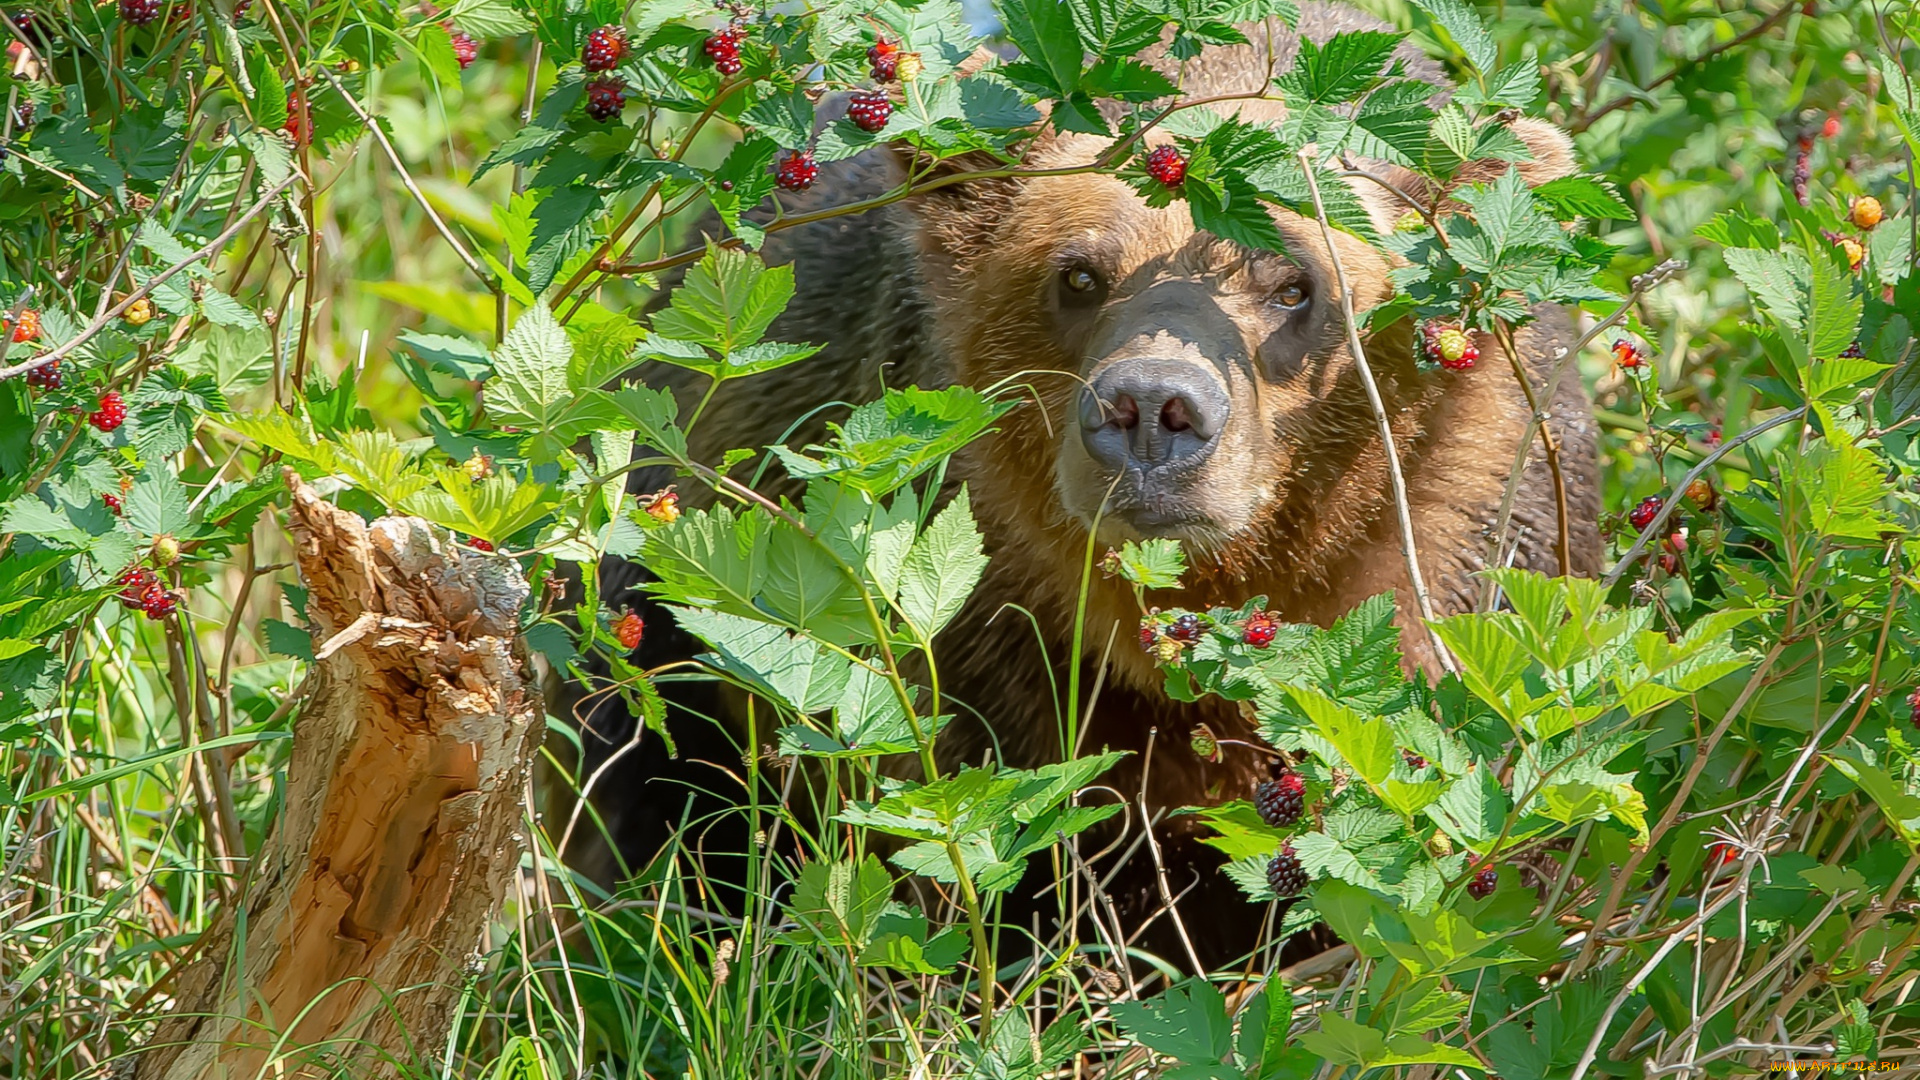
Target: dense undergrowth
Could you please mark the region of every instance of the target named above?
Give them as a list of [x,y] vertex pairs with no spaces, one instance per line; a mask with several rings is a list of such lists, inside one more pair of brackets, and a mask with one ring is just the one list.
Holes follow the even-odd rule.
[[[416,514],[542,580],[574,563],[588,599],[528,611],[525,641],[557,672],[597,670],[664,736],[651,674],[630,665],[633,628],[596,599],[601,556],[638,558],[712,652],[701,674],[752,689],[765,706],[739,765],[751,888],[742,910],[713,903],[701,822],[614,896],[565,868],[592,815],[528,818],[524,882],[491,932],[447,1044],[387,1049],[407,1074],[1040,1077],[1162,1066],[1174,1077],[1718,1074],[1795,1060],[1913,1061],[1920,1018],[1914,874],[1920,867],[1920,624],[1913,575],[1920,363],[1915,362],[1913,12],[1850,2],[1765,7],[1367,3],[1446,63],[1462,89],[1439,109],[1386,62],[1399,35],[1352,33],[1311,49],[1269,90],[1291,113],[1270,129],[1193,107],[1136,56],[1171,22],[1175,54],[1237,39],[1235,20],[1296,14],[1288,1],[1007,0],[993,14],[1016,58],[961,72],[981,38],[950,0],[718,8],[689,0],[460,0],[441,11],[356,0],[8,5],[0,147],[0,684],[0,1061],[18,1077],[105,1076],[133,1051],[274,818],[310,640],[279,517],[288,465],[352,510]],[[1397,299],[1365,316],[1508,333],[1540,299],[1583,307],[1592,331],[1569,357],[1600,405],[1613,571],[1601,582],[1489,574],[1482,609],[1434,621],[1457,675],[1407,678],[1384,600],[1327,629],[1265,624],[1260,608],[1142,611],[1174,696],[1241,700],[1304,782],[1297,821],[1272,826],[1246,801],[1206,810],[1264,944],[1230,971],[1129,949],[1076,835],[1120,808],[1082,795],[1113,761],[1097,754],[1036,770],[936,768],[940,702],[910,682],[964,642],[940,638],[985,565],[968,502],[929,499],[947,458],[1020,402],[995,388],[896,391],[847,417],[833,444],[693,461],[671,396],[615,379],[644,358],[731,380],[808,360],[812,346],[763,340],[794,281],[753,254],[771,224],[741,219],[822,162],[891,140],[933,161],[983,149],[1008,155],[1042,122],[1113,139],[1100,164],[1236,244],[1277,246],[1269,205],[1353,231],[1405,258]],[[1444,184],[1468,161],[1525,157],[1506,122],[1524,112],[1563,124],[1590,172],[1531,191],[1508,174],[1378,235],[1345,192],[1343,155],[1393,162]],[[1047,935],[1001,924],[1000,902],[1033,856],[1050,860],[1075,925]],[[841,120],[813,134],[816,88],[890,92],[880,132]],[[711,512],[624,488],[636,460],[721,492]],[[1146,589],[1175,586],[1179,549],[1149,542],[1100,563]],[[1353,953],[1283,974],[1279,943],[1322,919]],[[808,486],[804,504],[778,505],[741,483],[769,452]],[[1172,187],[1136,146],[1149,126],[1174,133],[1185,170]],[[1278,904],[1268,871],[1284,847],[1306,888]],[[906,784],[879,771],[883,755],[917,755],[931,781]],[[1201,737],[1161,753],[1267,753]],[[711,209],[729,232],[706,245],[689,228]],[[1058,687],[1069,731],[1090,687]],[[285,1046],[287,1066],[327,1062],[330,1050]],[[687,275],[649,315],[662,272]]]

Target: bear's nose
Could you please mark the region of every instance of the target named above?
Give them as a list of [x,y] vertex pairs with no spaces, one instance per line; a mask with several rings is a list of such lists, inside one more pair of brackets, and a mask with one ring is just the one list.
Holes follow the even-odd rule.
[[1192,362],[1152,358],[1134,358],[1108,365],[1080,395],[1079,410],[1083,443],[1092,457],[1106,467],[1118,470],[1130,464],[1140,468],[1196,464],[1211,452],[1216,435],[1222,430],[1230,408],[1226,390],[1212,373]]

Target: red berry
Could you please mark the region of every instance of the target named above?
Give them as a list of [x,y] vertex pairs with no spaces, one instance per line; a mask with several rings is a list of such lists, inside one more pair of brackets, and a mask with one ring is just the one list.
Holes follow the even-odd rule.
[[1645,529],[1655,518],[1663,508],[1664,500],[1658,496],[1648,496],[1635,506],[1628,516],[1629,523],[1636,529]]
[[26,373],[25,379],[29,387],[41,389],[58,389],[62,385],[61,360],[55,359],[31,369]]
[[1150,653],[1155,651],[1160,636],[1158,627],[1150,617],[1141,621],[1138,632],[1139,641],[1143,650]]
[[1192,643],[1198,641],[1202,633],[1203,627],[1199,617],[1191,613],[1185,613],[1178,616],[1167,632],[1167,636],[1183,643]]
[[163,12],[165,5],[164,0],[119,0],[119,14],[124,21],[137,26],[144,26],[158,19]]
[[807,149],[791,149],[783,152],[776,161],[775,178],[778,186],[789,191],[804,191],[817,180],[819,169],[812,151]]
[[738,74],[744,66],[740,58],[740,45],[744,38],[744,30],[735,24],[728,27],[707,38],[703,46],[704,53],[714,61],[716,69],[723,75]]
[[1915,688],[1906,699],[1910,709],[1910,719],[1915,728],[1920,729],[1920,688]]
[[496,550],[494,545],[488,540],[477,538],[471,538],[467,541],[468,545],[478,550],[485,552],[492,552]]
[[469,35],[448,23],[445,27],[450,35],[453,51],[460,68],[465,71],[477,58],[480,44]]
[[156,580],[145,588],[140,597],[139,606],[149,619],[157,621],[171,616],[177,608],[177,599]]
[[[21,312],[18,323],[12,328],[11,341],[16,344],[26,343],[38,339],[41,329],[38,311],[28,309]],[[4,327],[6,321],[0,318],[0,327]]]
[[1291,843],[1283,846],[1270,862],[1267,871],[1269,885],[1278,897],[1285,898],[1297,895],[1306,888],[1309,879]]
[[1710,871],[1736,861],[1739,857],[1739,853],[1735,845],[1726,841],[1716,841],[1707,847],[1707,865]]
[[1467,892],[1475,899],[1484,899],[1492,895],[1498,888],[1498,874],[1496,869],[1491,866],[1484,866],[1476,872],[1467,885]]
[[1288,769],[1275,779],[1263,782],[1257,786],[1254,800],[1256,811],[1265,823],[1274,827],[1287,827],[1298,821],[1304,812],[1304,781],[1298,773]]
[[1612,347],[1613,356],[1616,363],[1623,368],[1634,369],[1642,367],[1646,360],[1646,355],[1635,343],[1623,338],[1615,341]]
[[118,391],[108,391],[99,396],[97,409],[89,417],[90,424],[102,432],[112,432],[122,425],[127,415],[127,411],[121,395]]
[[617,77],[595,79],[587,85],[587,101],[585,109],[588,116],[599,122],[607,122],[619,116],[625,104],[624,93],[626,86],[625,80]]
[[1824,123],[1821,132],[1822,137],[1830,139],[1838,136],[1841,129],[1841,123],[1837,114],[1828,117]]
[[1429,322],[1422,327],[1423,347],[1427,360],[1449,370],[1467,370],[1472,368],[1480,357],[1480,353],[1468,335],[1458,327],[1448,324]]
[[1252,648],[1265,649],[1271,645],[1277,634],[1278,622],[1270,612],[1261,611],[1249,616],[1243,629],[1242,638],[1243,642]]
[[310,118],[304,91],[296,87],[288,91],[287,102],[288,115],[282,129],[291,137],[296,146],[305,145],[310,142],[311,132]]
[[636,613],[629,611],[614,626],[615,635],[626,650],[636,649],[643,639],[644,623],[640,616]]
[[123,602],[133,605],[138,605],[147,589],[157,585],[158,579],[154,572],[145,566],[133,565],[125,569],[116,582],[120,587],[118,596]]
[[624,57],[628,49],[628,40],[623,28],[612,25],[598,27],[589,33],[582,55],[583,68],[591,72],[611,71]]
[[122,498],[118,495],[113,493],[103,493],[101,497],[103,502],[114,515],[119,516],[124,514]]
[[848,118],[857,128],[870,133],[877,133],[885,127],[893,110],[893,104],[884,93],[877,91],[859,91],[851,95],[847,112]]
[[1428,767],[1428,761],[1422,756],[1416,754],[1409,750],[1401,750],[1403,760],[1409,768],[1419,770]]
[[1177,147],[1168,145],[1156,148],[1148,156],[1145,168],[1151,177],[1167,187],[1179,186],[1185,179],[1187,168],[1187,160]]
[[891,82],[897,78],[900,45],[885,38],[879,38],[867,51],[872,78],[880,82]]

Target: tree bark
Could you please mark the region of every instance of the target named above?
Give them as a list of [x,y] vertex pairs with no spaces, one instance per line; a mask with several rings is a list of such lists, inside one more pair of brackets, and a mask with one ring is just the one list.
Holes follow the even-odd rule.
[[382,518],[371,525],[326,503],[289,471],[290,521],[317,651],[295,726],[284,807],[235,904],[220,915],[177,985],[174,1006],[134,1063],[135,1080],[245,1080],[280,1075],[385,1075],[440,1058],[469,967],[482,947],[482,933],[516,874],[523,847],[521,807],[544,716],[515,630],[529,587],[512,561],[456,549],[418,518]]

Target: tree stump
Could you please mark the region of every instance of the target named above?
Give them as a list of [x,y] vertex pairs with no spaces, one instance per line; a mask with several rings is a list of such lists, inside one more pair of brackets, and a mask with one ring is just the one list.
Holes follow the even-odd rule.
[[523,847],[522,800],[543,729],[543,711],[515,630],[529,590],[519,568],[508,559],[459,550],[422,520],[389,516],[371,524],[324,502],[289,470],[290,518],[316,651],[295,728],[285,804],[235,903],[220,915],[175,989],[175,1005],[134,1063],[137,1080],[244,1080],[281,1075],[390,1075],[409,1065],[438,1059],[483,932],[516,874]]

